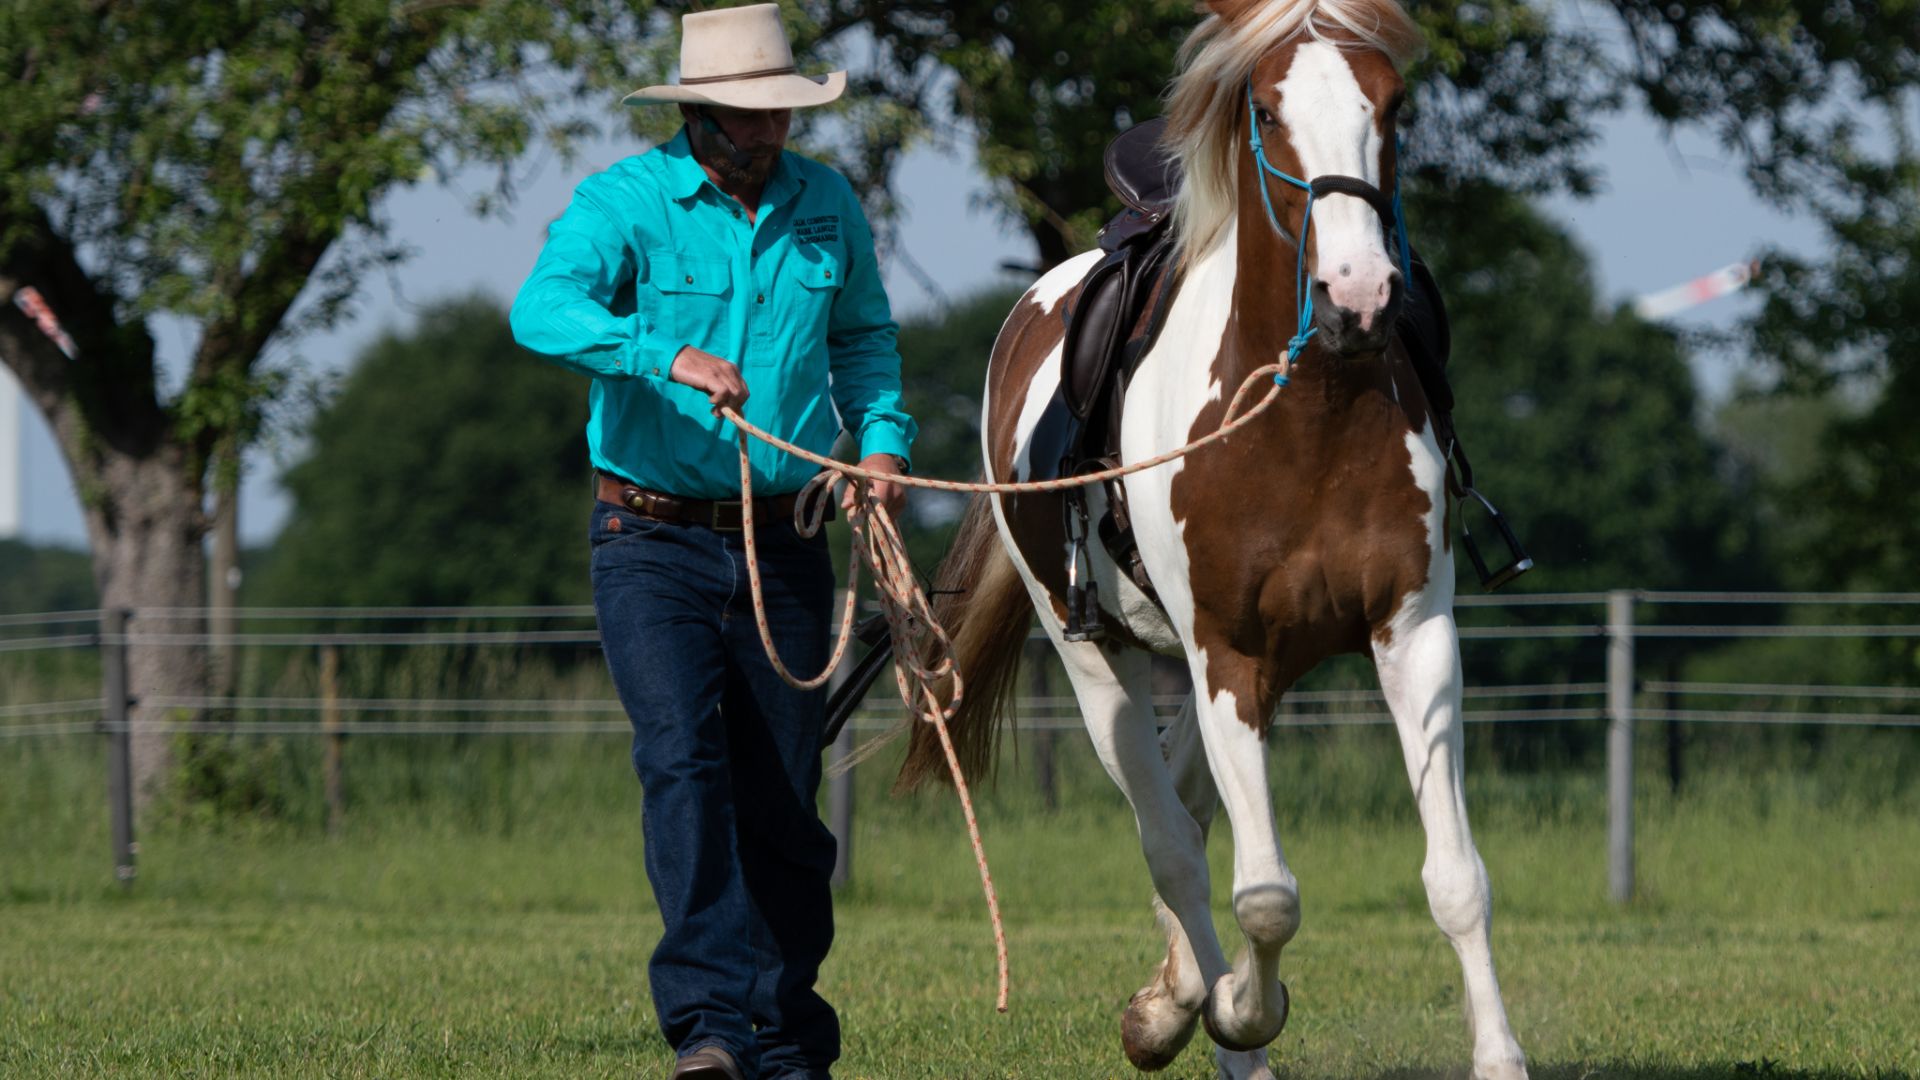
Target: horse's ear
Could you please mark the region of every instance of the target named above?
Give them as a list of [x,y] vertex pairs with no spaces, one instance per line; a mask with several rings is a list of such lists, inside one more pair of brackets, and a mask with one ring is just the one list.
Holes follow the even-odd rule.
[[1218,17],[1230,24],[1236,22],[1253,9],[1260,6],[1266,0],[1200,0],[1197,6],[1202,13],[1209,13]]

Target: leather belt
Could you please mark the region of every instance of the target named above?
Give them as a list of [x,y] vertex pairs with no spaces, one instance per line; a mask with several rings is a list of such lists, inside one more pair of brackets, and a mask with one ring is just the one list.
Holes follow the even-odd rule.
[[[701,525],[717,531],[740,531],[743,527],[742,502],[738,500],[696,500],[647,489],[618,476],[596,471],[596,498],[601,502],[619,506],[643,517],[675,523]],[[753,509],[758,523],[788,522],[792,520],[798,493],[756,497]],[[831,505],[824,519],[831,520],[834,515]]]

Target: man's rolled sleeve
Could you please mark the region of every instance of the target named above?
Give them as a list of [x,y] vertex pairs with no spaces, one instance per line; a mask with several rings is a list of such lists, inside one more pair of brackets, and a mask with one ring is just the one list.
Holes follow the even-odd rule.
[[858,203],[850,197],[845,214],[849,267],[831,312],[828,335],[833,401],[849,432],[858,439],[861,457],[888,452],[909,460],[918,425],[902,408],[901,363],[897,348],[897,330],[879,274],[870,228]]
[[639,313],[616,315],[610,309],[620,288],[637,280],[644,268],[644,256],[632,250],[590,189],[596,177],[582,183],[565,213],[550,226],[548,240],[513,305],[509,319],[515,339],[523,346],[561,366],[602,378],[638,378],[664,383],[679,345],[662,340]]

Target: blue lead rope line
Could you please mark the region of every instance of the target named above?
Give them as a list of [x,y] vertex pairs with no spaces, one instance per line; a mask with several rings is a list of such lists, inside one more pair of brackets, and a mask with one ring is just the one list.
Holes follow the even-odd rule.
[[[1312,323],[1312,292],[1305,288],[1304,256],[1307,233],[1311,225],[1315,197],[1311,184],[1274,167],[1266,158],[1251,90],[1251,76],[1245,87],[1250,133],[1249,147],[1260,170],[1307,191],[1307,204],[1301,230],[1296,240],[1296,295],[1299,314],[1296,335],[1288,341],[1288,357],[1289,369],[1298,358],[1317,329]],[[1279,234],[1286,235],[1272,204],[1269,186],[1263,175],[1258,186],[1269,221]],[[1275,383],[1283,388],[1289,384],[1289,374],[1281,373],[1274,376]]]
[[[1250,133],[1249,146],[1260,171],[1307,191],[1307,202],[1301,228],[1296,239],[1296,298],[1299,315],[1295,336],[1289,339],[1287,355],[1289,370],[1318,329],[1313,323],[1313,302],[1311,290],[1307,288],[1304,260],[1308,232],[1311,227],[1316,194],[1311,183],[1291,175],[1271,164],[1266,157],[1252,94],[1252,83],[1250,75],[1245,86]],[[1403,287],[1411,287],[1410,253],[1400,192],[1398,158],[1400,143],[1396,132],[1396,169],[1392,205]],[[1273,207],[1268,184],[1263,175],[1258,186],[1271,226],[1283,237],[1287,235]],[[1285,372],[1273,376],[1277,386],[1286,387],[1291,379]]]

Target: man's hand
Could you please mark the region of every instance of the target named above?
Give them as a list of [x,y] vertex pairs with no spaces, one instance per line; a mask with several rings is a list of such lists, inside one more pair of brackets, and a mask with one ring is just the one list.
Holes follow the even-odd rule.
[[[904,485],[877,480],[868,482],[875,498],[896,521],[903,510],[907,489]],[[888,453],[877,453],[868,456],[859,462],[860,467],[873,472],[900,475],[903,471],[895,455]],[[855,485],[849,483],[843,495],[842,510],[849,510],[853,504]]]
[[691,387],[707,394],[717,417],[722,409],[730,407],[738,411],[750,394],[738,368],[735,364],[689,345],[682,348],[673,360],[668,376],[670,381]]

